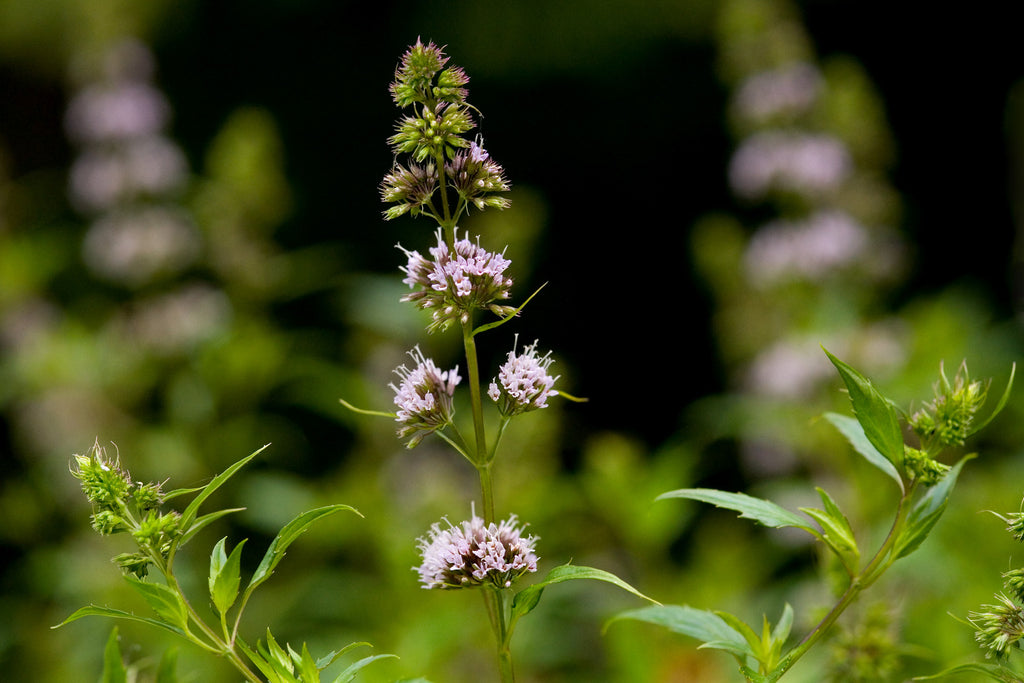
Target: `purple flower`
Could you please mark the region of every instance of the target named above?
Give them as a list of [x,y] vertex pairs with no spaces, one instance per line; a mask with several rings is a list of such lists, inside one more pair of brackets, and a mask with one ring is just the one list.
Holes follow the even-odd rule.
[[497,524],[488,524],[475,515],[457,527],[449,523],[447,530],[438,523],[433,524],[427,536],[417,539],[423,560],[421,566],[413,568],[419,575],[424,588],[450,589],[477,586],[488,582],[499,588],[507,588],[524,573],[537,571],[537,558],[534,548],[537,536],[522,536],[525,526],[519,526],[515,514]]
[[416,251],[410,252],[398,245],[408,258],[407,266],[400,268],[407,275],[402,281],[417,290],[403,297],[403,301],[414,302],[419,308],[433,310],[433,320],[427,330],[445,329],[454,321],[465,323],[470,321],[473,311],[486,308],[500,317],[506,317],[515,311],[512,307],[496,304],[495,300],[508,299],[512,280],[503,274],[511,262],[501,254],[487,251],[466,237],[456,242],[452,251],[437,231],[437,246],[429,250],[432,259],[428,260]]
[[460,380],[457,366],[449,371],[441,372],[431,359],[425,358],[417,345],[409,354],[417,364],[411,371],[403,364],[394,371],[402,380],[397,388],[394,384],[388,384],[395,392],[394,402],[398,408],[395,420],[401,424],[397,434],[403,439],[408,438],[407,447],[412,449],[427,435],[450,424],[454,413],[452,402],[455,387]]
[[555,396],[558,392],[552,388],[558,377],[553,377],[546,372],[551,363],[550,352],[542,356],[537,355],[537,340],[533,344],[526,346],[521,354],[517,355],[515,348],[509,352],[507,362],[501,366],[497,380],[490,384],[488,395],[497,403],[503,415],[510,416],[536,409],[547,407],[546,401],[548,397]]

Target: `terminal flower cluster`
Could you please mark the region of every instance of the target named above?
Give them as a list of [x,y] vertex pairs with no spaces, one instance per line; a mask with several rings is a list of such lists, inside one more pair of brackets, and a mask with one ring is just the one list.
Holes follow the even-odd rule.
[[130,533],[138,545],[139,552],[121,554],[113,558],[123,570],[142,578],[148,574],[149,565],[157,559],[166,560],[172,542],[180,533],[180,514],[174,511],[163,513],[158,510],[164,499],[160,484],[133,482],[128,472],[115,460],[111,460],[97,441],[86,455],[75,454],[72,475],[80,481],[83,491],[95,508],[91,518],[93,528],[103,536],[126,532]]
[[488,394],[498,405],[502,415],[510,416],[540,408],[547,408],[546,399],[559,393],[551,388],[558,377],[552,377],[547,371],[553,361],[550,356],[550,352],[540,357],[537,353],[537,341],[527,346],[517,356],[515,348],[509,352],[507,362],[501,366],[497,379],[490,383]]
[[[403,55],[390,88],[392,98],[399,107],[411,111],[398,120],[395,133],[387,140],[397,158],[392,171],[386,175],[380,187],[382,200],[394,205],[384,212],[385,219],[390,220],[407,213],[414,216],[426,214],[439,221],[456,220],[470,205],[482,210],[487,207],[504,209],[509,201],[495,194],[510,189],[502,167],[491,159],[479,139],[472,141],[465,137],[476,125],[466,101],[468,77],[460,67],[446,67],[449,58],[432,42],[425,45],[419,40]],[[400,154],[412,158],[405,166],[397,160]],[[434,202],[439,189],[441,197],[438,207]]]
[[465,521],[459,526],[442,527],[440,523],[433,524],[427,536],[418,539],[423,563],[414,569],[419,575],[424,588],[450,589],[476,586],[489,583],[498,588],[509,588],[522,574],[536,572],[538,558],[535,554],[536,536],[523,536],[524,526],[520,526],[515,514],[499,523],[485,524],[483,519],[475,515],[469,521]]
[[503,274],[511,262],[501,254],[487,251],[466,237],[455,242],[454,249],[450,249],[437,230],[437,247],[430,248],[430,261],[416,251],[411,252],[399,246],[408,258],[407,266],[400,268],[407,275],[402,281],[417,290],[404,296],[401,300],[415,303],[419,308],[433,310],[433,321],[427,328],[431,331],[447,328],[454,321],[468,323],[474,310],[487,309],[501,318],[514,314],[515,308],[495,303],[495,301],[509,298],[512,279]]
[[440,371],[431,359],[425,358],[418,346],[408,353],[417,364],[411,371],[404,363],[394,371],[401,379],[399,386],[389,385],[395,393],[394,403],[398,408],[395,419],[401,425],[398,431],[399,438],[408,439],[407,448],[414,448],[427,435],[450,424],[454,414],[452,400],[456,386],[461,380],[457,367],[447,371]]

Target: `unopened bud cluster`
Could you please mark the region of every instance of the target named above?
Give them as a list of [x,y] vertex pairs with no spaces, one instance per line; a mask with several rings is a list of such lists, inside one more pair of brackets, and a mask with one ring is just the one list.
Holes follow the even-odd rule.
[[[482,211],[485,207],[506,208],[509,201],[495,193],[505,192],[510,188],[502,167],[491,159],[479,139],[472,141],[465,137],[476,125],[466,101],[468,77],[460,67],[447,67],[448,57],[433,43],[424,44],[419,40],[404,55],[390,87],[392,97],[399,108],[411,110],[397,122],[395,133],[388,141],[396,157],[394,168],[383,180],[380,189],[382,200],[394,205],[383,213],[388,221],[409,212],[413,216],[424,213],[440,220],[444,217],[454,220],[471,205]],[[407,155],[410,160],[404,164],[398,162],[399,155]],[[434,197],[440,189],[440,198]]]
[[962,446],[972,431],[972,423],[976,414],[985,402],[987,392],[982,383],[970,380],[966,364],[962,363],[951,383],[940,366],[940,380],[934,387],[934,400],[915,412],[908,420],[909,425],[920,440],[921,449],[905,446],[903,470],[909,479],[927,486],[933,485],[943,478],[950,468],[934,459],[944,448]]
[[921,438],[926,450],[951,446],[962,446],[971,432],[971,425],[975,415],[985,402],[987,395],[987,390],[981,382],[971,380],[965,363],[961,365],[951,384],[943,370],[939,383],[934,387],[935,399],[911,416],[910,425],[916,434]]
[[[1003,592],[996,594],[994,604],[983,605],[981,610],[968,613],[968,619],[975,629],[975,639],[986,652],[986,657],[1004,658],[1011,648],[1020,649],[1024,634],[1024,568],[1015,568],[1002,573]],[[997,514],[1006,524],[1007,531],[1018,541],[1024,541],[1024,513],[1017,512],[1006,515]]]
[[132,481],[128,472],[115,460],[111,460],[97,441],[85,455],[74,454],[72,473],[81,483],[83,491],[95,508],[90,521],[94,529],[104,535],[129,532],[138,544],[139,552],[121,554],[114,558],[126,573],[131,573],[141,578],[148,574],[148,566],[157,558],[166,559],[172,542],[180,533],[180,516],[177,512],[161,513],[159,508],[163,501],[163,495],[159,484]]

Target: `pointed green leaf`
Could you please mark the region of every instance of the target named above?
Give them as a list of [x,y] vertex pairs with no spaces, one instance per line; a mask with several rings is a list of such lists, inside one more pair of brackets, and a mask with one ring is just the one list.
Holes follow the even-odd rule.
[[333,683],[349,683],[354,680],[357,673],[367,666],[375,661],[386,658],[398,658],[394,654],[382,654],[365,657],[354,663],[345,669],[338,677],[334,679]]
[[722,611],[713,612],[719,617],[731,628],[742,636],[746,640],[755,659],[760,662],[764,661],[765,656],[764,645],[762,639],[758,637],[751,627],[734,615],[730,613]]
[[127,671],[124,664],[119,646],[118,629],[113,628],[104,648],[103,667],[101,683],[127,683]]
[[672,498],[683,498],[696,500],[739,512],[741,517],[753,520],[763,525],[774,528],[791,527],[801,528],[818,537],[818,532],[810,525],[806,519],[770,501],[753,497],[740,493],[731,493],[713,489],[691,488],[671,491],[658,496],[656,500]]
[[512,607],[512,622],[531,611],[537,604],[544,589],[550,585],[576,579],[589,579],[607,582],[617,586],[643,599],[656,603],[656,601],[644,595],[627,583],[613,574],[605,571],[588,567],[567,564],[553,568],[543,580],[522,590],[514,597]]
[[200,516],[194,520],[189,528],[185,530],[178,542],[179,547],[183,546],[188,542],[201,530],[214,521],[229,514],[245,510],[245,508],[232,508],[219,510]]
[[847,416],[829,412],[824,415],[850,443],[856,452],[863,456],[866,460],[894,480],[900,488],[901,493],[905,492],[904,484],[900,475],[893,463],[878,451],[868,439],[861,424],[854,418]]
[[288,547],[317,520],[343,510],[350,511],[358,515],[362,516],[356,509],[350,506],[341,504],[335,504],[311,510],[301,514],[284,526],[269,546],[260,564],[254,573],[246,590],[247,594],[252,592],[257,586],[269,578],[278,564],[283,558]]
[[182,514],[181,528],[190,529],[201,504],[240,469],[270,445],[266,444],[251,454],[236,462],[212,479],[190,503]]
[[853,532],[846,517],[827,493],[822,488],[816,488],[824,504],[826,510],[820,510],[812,508],[800,508],[800,511],[813,518],[822,528],[824,541],[837,555],[851,574],[855,574],[859,564],[859,552]]
[[144,623],[166,630],[183,637],[187,634],[183,630],[165,622],[148,617],[141,617],[129,612],[112,608],[91,605],[79,609],[58,625],[51,627],[55,629],[87,616],[99,616],[122,619]]
[[354,642],[347,645],[338,651],[333,651],[320,658],[317,663],[317,667],[319,670],[323,670],[332,664],[339,658],[353,649],[360,647],[371,647],[370,643],[366,642]]
[[[286,683],[289,678],[284,678],[278,673],[276,667],[260,653],[251,649],[241,638],[236,638],[236,643],[241,650],[255,667],[266,677],[269,683]],[[258,649],[263,650],[262,643],[257,642]],[[286,675],[290,678],[290,673]]]
[[247,539],[243,540],[235,546],[230,556],[225,555],[224,545],[227,538],[223,538],[216,546],[211,556],[209,583],[210,594],[215,606],[221,614],[226,613],[234,603],[237,597],[240,583],[240,569],[241,551]]
[[704,643],[704,647],[724,650],[743,660],[747,657],[753,657],[754,653],[744,635],[737,631],[728,624],[716,613],[687,606],[669,605],[656,605],[623,612],[610,619],[606,626],[618,620],[635,620],[659,625],[673,632],[694,638]]
[[188,618],[187,608],[179,594],[166,585],[148,582],[129,575],[123,578],[143,597],[159,618],[169,624],[187,632]]
[[794,621],[794,612],[790,604],[786,602],[783,612],[772,633],[772,639],[777,645],[780,651],[785,642],[788,638]]
[[887,459],[893,464],[898,471],[902,471],[904,444],[897,412],[892,403],[881,394],[870,381],[853,368],[824,349],[826,354],[838,371],[846,386],[852,403],[855,415],[870,443]]
[[155,683],[179,683],[177,672],[177,648],[168,648],[163,655],[157,669]]
[[936,485],[932,487],[916,503],[908,516],[906,524],[893,546],[893,554],[897,559],[907,556],[916,550],[927,537],[944,512],[953,488],[964,464],[976,455],[972,454],[961,459]]
[[1002,412],[1010,397],[1011,392],[1015,376],[1016,363],[1013,363],[1007,385],[1000,399],[995,408],[984,420],[970,428],[967,434],[969,436],[979,431],[989,424],[996,416]]
[[297,654],[289,647],[293,660],[296,664],[298,677],[302,683],[320,683],[320,678],[319,671],[306,643],[303,643],[301,654]]
[[1001,664],[977,663],[969,663],[955,666],[933,675],[915,677],[911,680],[918,681],[931,680],[945,678],[953,674],[973,672],[979,673],[992,680],[1002,683],[1021,683],[1021,675],[1010,670]]

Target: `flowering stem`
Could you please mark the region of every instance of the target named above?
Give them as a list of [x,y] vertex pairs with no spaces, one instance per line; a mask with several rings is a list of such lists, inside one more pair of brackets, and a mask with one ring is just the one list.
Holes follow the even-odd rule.
[[487,449],[482,407],[482,400],[479,368],[475,340],[472,333],[473,329],[472,320],[468,320],[462,325],[464,346],[465,350],[472,411],[475,430],[475,452],[474,463],[479,472],[482,492],[485,522],[490,523],[494,521],[494,508],[490,466]]
[[895,519],[882,545],[863,570],[853,577],[847,589],[829,612],[800,643],[789,652],[772,672],[768,680],[776,681],[794,665],[828,630],[851,603],[858,597],[861,592],[871,586],[889,567],[897,559],[892,554],[893,547],[903,528],[909,509],[908,502],[916,487],[912,486],[900,497]]
[[501,683],[514,683],[515,679],[510,647],[511,633],[509,629],[506,600],[507,592],[488,586],[483,591],[484,600],[487,608],[497,644],[497,656]]

